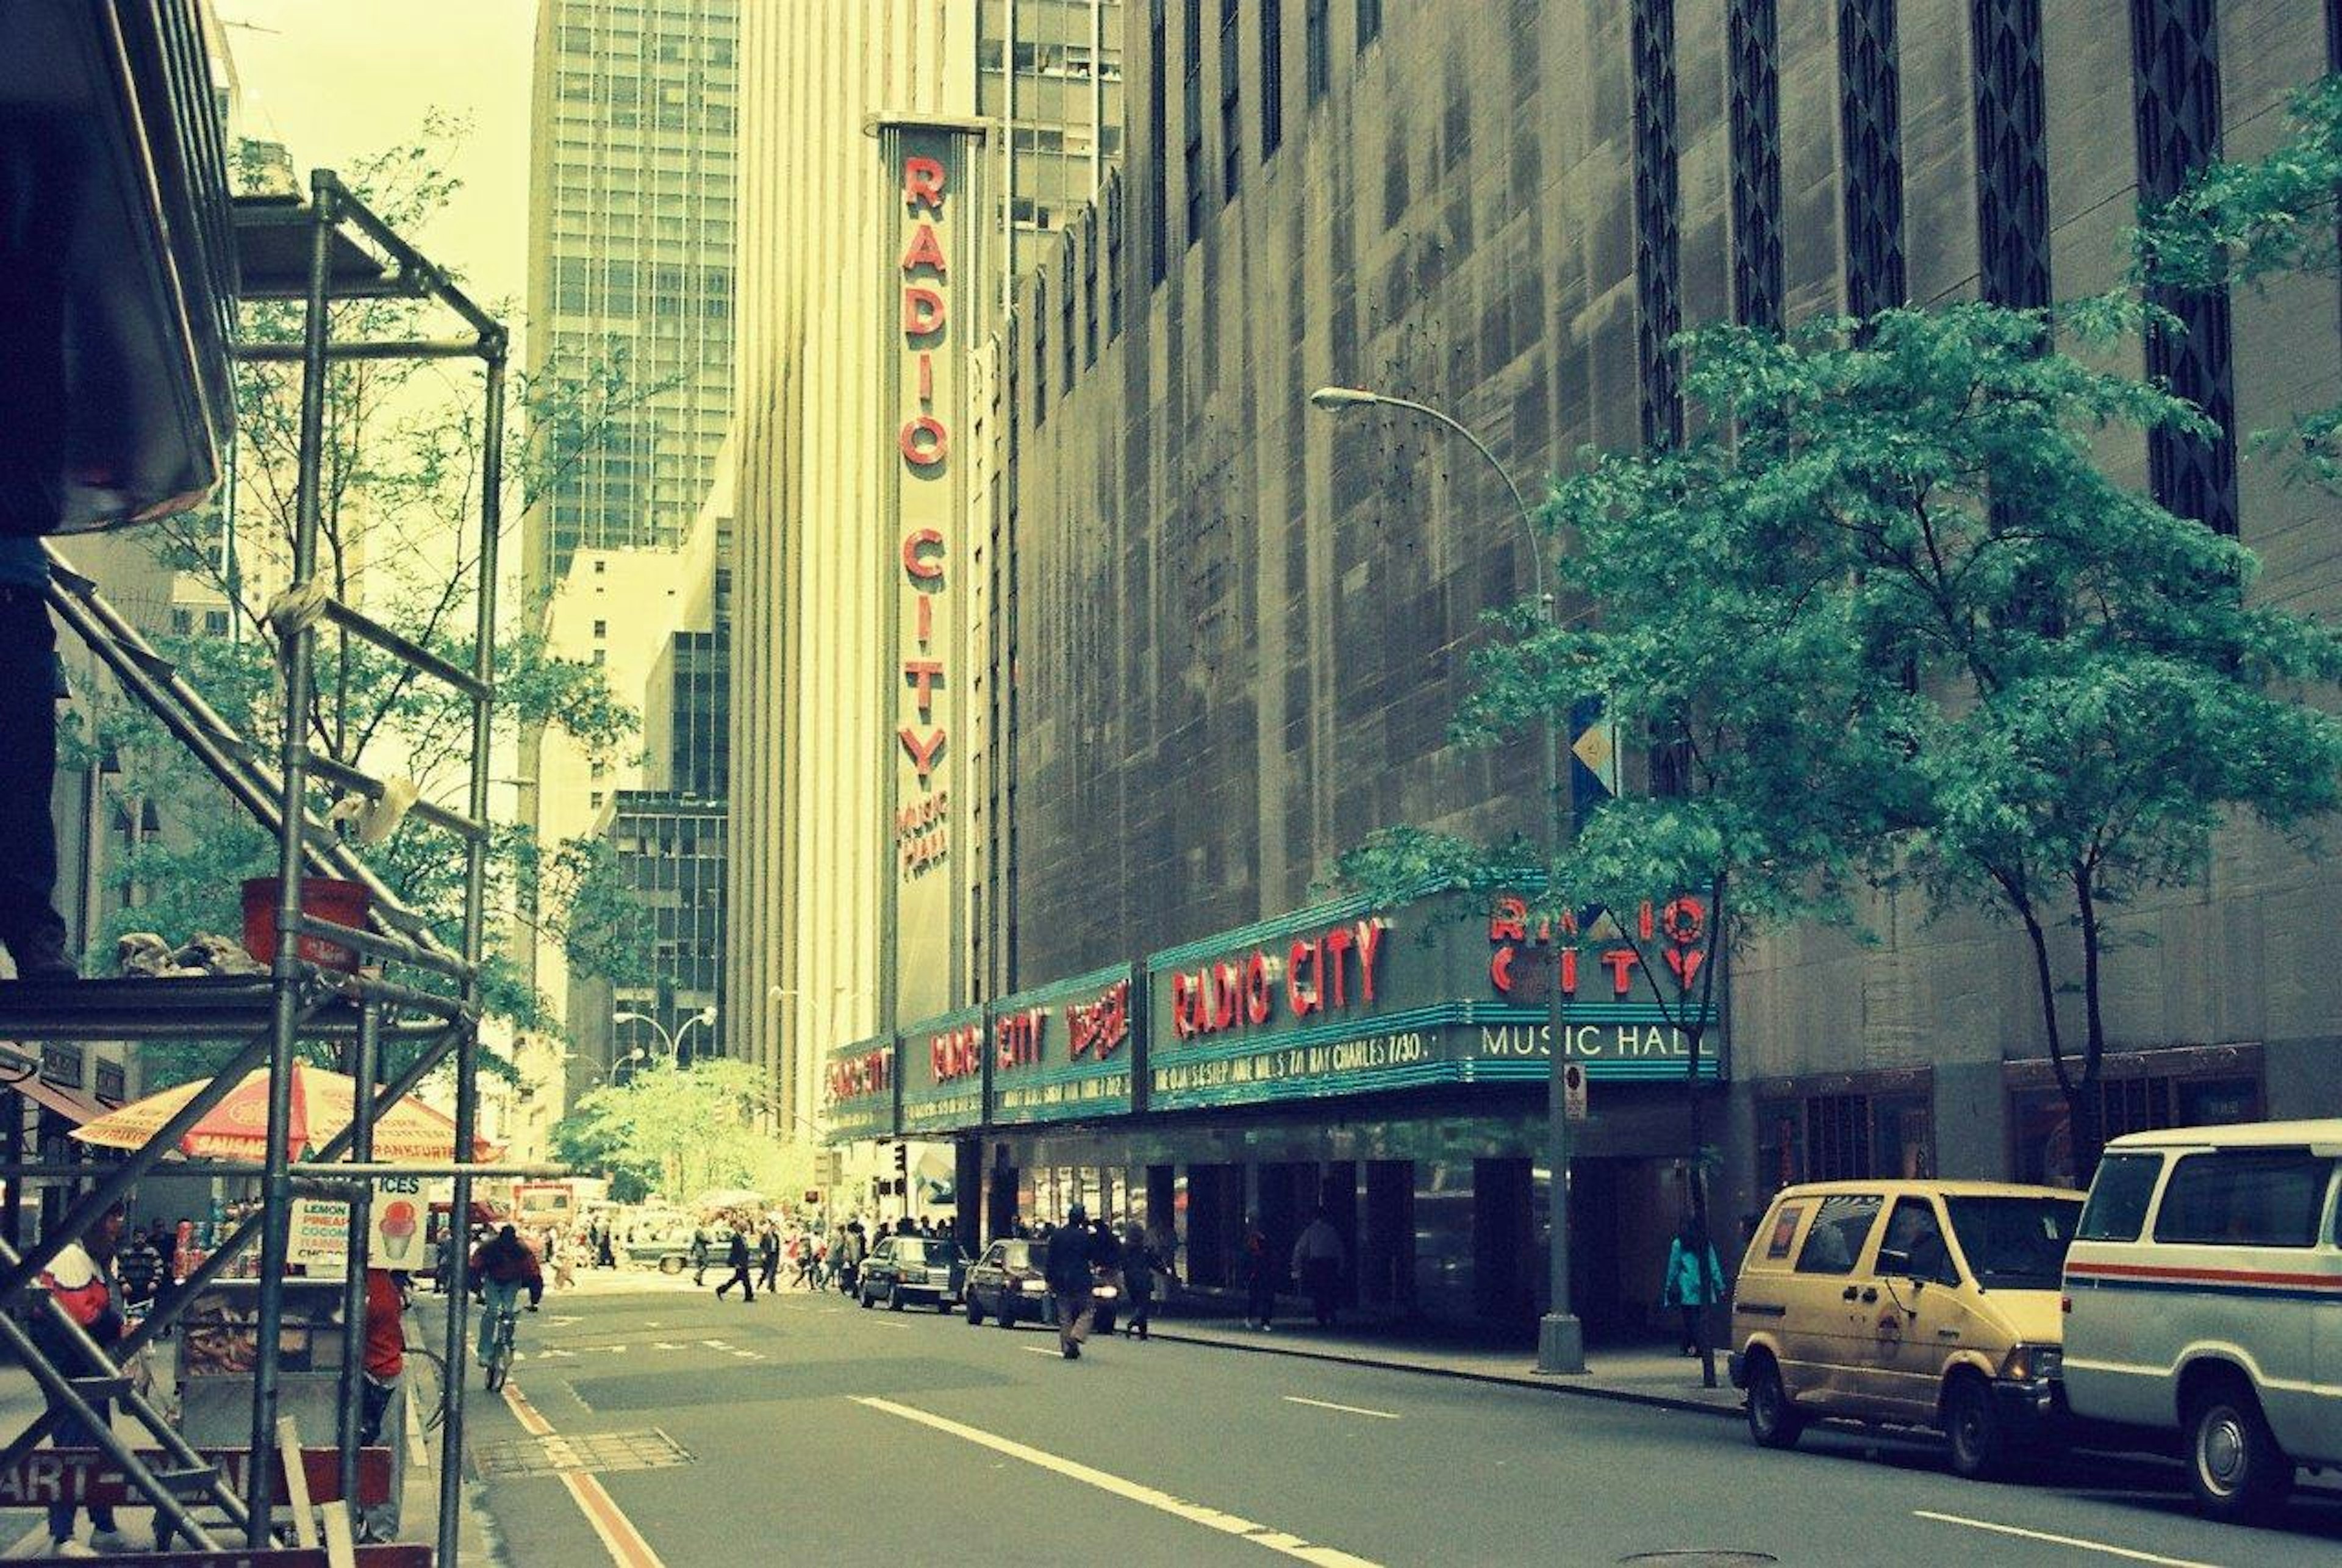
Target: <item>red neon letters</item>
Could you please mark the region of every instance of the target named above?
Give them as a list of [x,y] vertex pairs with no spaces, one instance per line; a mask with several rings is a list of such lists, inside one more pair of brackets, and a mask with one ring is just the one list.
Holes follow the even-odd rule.
[[1387,921],[1373,918],[1336,925],[1314,936],[1294,940],[1278,961],[1261,949],[1192,971],[1175,972],[1172,976],[1173,1028],[1181,1038],[1266,1025],[1277,1014],[1277,998],[1282,994],[1286,1017],[1296,1022],[1316,1014],[1374,1003],[1377,960]]

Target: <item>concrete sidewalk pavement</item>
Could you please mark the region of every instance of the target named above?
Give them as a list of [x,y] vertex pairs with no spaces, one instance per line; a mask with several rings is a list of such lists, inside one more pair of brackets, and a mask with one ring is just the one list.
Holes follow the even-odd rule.
[[1158,1308],[1149,1323],[1152,1337],[1236,1350],[1396,1369],[1734,1418],[1744,1412],[1743,1395],[1725,1379],[1723,1350],[1716,1352],[1719,1388],[1703,1388],[1697,1359],[1652,1348],[1588,1349],[1586,1374],[1558,1375],[1538,1373],[1530,1350],[1493,1346],[1419,1325],[1370,1323],[1321,1330],[1306,1322],[1278,1322],[1268,1331],[1247,1327],[1242,1319],[1215,1315],[1218,1303],[1174,1303],[1167,1313]]

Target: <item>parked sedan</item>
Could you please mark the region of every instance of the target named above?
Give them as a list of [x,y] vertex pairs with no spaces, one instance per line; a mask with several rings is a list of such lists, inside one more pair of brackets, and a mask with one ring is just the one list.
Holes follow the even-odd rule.
[[916,1235],[881,1237],[860,1269],[856,1295],[866,1310],[883,1298],[891,1311],[900,1311],[911,1301],[933,1305],[938,1312],[948,1312],[960,1293],[966,1259],[953,1240]]
[[[971,1326],[980,1325],[988,1317],[1004,1328],[1013,1328],[1017,1321],[1051,1322],[1052,1304],[1046,1280],[1046,1242],[1027,1240],[1003,1240],[995,1243],[968,1271],[963,1291],[966,1316]],[[1102,1334],[1113,1333],[1119,1292],[1101,1275],[1094,1293],[1096,1329]]]

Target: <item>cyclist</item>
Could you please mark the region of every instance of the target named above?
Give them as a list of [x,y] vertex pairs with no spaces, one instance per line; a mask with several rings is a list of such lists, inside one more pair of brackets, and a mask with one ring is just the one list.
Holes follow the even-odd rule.
[[525,1286],[529,1293],[528,1312],[537,1312],[545,1285],[536,1254],[509,1223],[473,1253],[469,1263],[473,1283],[485,1306],[481,1322],[477,1353],[480,1366],[488,1366],[499,1316],[511,1310],[521,1289]]

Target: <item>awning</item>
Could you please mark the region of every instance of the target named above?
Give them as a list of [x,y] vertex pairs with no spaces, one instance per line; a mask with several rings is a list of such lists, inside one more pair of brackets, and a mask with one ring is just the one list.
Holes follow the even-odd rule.
[[34,1074],[19,1079],[0,1079],[0,1086],[13,1089],[77,1126],[106,1112],[107,1106],[79,1091],[56,1084]]

